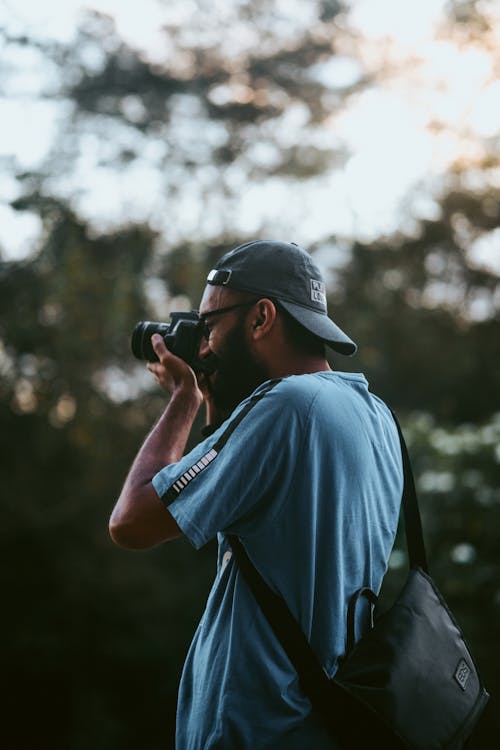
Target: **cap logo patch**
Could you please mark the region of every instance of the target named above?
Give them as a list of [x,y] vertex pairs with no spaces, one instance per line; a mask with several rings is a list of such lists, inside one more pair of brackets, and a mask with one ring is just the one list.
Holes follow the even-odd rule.
[[310,279],[311,287],[311,297],[312,301],[320,304],[326,307],[326,295],[325,284],[321,281]]

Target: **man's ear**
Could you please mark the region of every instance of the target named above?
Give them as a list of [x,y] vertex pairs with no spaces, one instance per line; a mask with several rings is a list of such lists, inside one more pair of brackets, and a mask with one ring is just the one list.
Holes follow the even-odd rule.
[[255,340],[260,339],[267,335],[272,329],[276,320],[277,314],[276,308],[273,302],[269,299],[263,297],[256,306],[251,319],[251,328],[252,336]]

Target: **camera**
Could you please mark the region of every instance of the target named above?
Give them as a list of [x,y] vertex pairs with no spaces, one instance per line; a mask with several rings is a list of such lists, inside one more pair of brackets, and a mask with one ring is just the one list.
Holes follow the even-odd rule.
[[210,357],[205,361],[199,359],[199,349],[203,333],[197,312],[174,312],[170,314],[171,322],[167,323],[150,321],[141,321],[136,325],[132,334],[131,343],[132,352],[137,359],[153,362],[159,361],[151,342],[152,335],[157,333],[162,336],[167,348],[171,353],[185,361],[196,372],[212,372]]

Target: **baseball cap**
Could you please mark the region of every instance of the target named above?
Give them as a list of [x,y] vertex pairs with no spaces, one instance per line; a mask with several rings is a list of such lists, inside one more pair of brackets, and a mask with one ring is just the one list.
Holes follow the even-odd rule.
[[336,351],[345,355],[353,355],[358,347],[328,316],[325,284],[320,271],[311,258],[310,254],[296,244],[278,241],[256,240],[241,245],[224,255],[207,276],[207,284],[225,286],[236,290],[254,293],[274,299],[301,325]]

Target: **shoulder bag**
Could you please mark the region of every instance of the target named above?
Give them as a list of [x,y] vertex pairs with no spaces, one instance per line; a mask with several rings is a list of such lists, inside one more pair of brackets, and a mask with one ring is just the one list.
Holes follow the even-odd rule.
[[301,687],[328,728],[333,739],[343,748],[364,748],[374,745],[389,750],[460,750],[470,735],[489,698],[462,633],[451,612],[428,572],[421,522],[410,459],[398,421],[395,416],[403,458],[404,482],[402,504],[410,567],[406,582],[390,609],[376,618],[368,632],[356,643],[354,629],[356,605],[365,596],[373,608],[377,600],[376,594],[368,588],[359,588],[348,605],[346,652],[333,679],[327,675],[284,600],[268,586],[250,560],[242,543],[236,536],[228,535],[235,559],[244,578],[298,673]]

